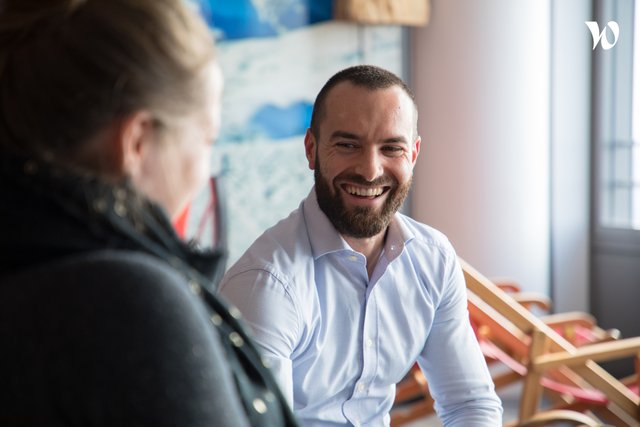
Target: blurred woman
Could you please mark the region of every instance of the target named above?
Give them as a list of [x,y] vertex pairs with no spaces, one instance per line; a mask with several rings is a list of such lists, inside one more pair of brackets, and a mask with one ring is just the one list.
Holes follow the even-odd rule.
[[276,384],[240,324],[237,313],[206,290],[220,266],[220,252],[198,252],[177,237],[170,223],[208,180],[210,152],[219,127],[222,80],[210,32],[190,6],[181,0],[8,0],[0,3],[0,342],[0,425],[284,426],[296,424]]

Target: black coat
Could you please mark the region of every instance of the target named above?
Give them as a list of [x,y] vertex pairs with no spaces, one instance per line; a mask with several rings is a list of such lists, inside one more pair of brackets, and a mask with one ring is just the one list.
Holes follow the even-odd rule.
[[137,195],[127,184],[112,185],[92,177],[0,151],[0,387],[0,426],[72,425],[97,426],[288,426],[297,425],[270,372],[263,364],[235,311],[208,290],[214,287],[209,278],[221,274],[223,256],[220,252],[199,253],[179,239],[161,209]]

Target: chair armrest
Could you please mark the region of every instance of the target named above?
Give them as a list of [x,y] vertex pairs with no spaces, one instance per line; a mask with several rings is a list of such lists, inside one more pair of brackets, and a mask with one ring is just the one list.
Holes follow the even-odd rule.
[[640,337],[625,339],[594,344],[578,348],[570,353],[563,351],[540,355],[534,359],[533,367],[536,372],[542,372],[548,369],[555,368],[565,364],[570,367],[583,364],[590,360],[597,362],[627,357],[631,357],[640,355]]
[[548,326],[557,327],[568,325],[577,325],[589,328],[596,326],[597,322],[594,316],[588,313],[577,311],[570,311],[572,312],[567,312],[552,314],[541,316],[541,318]]
[[546,315],[541,317],[545,324],[554,329],[559,331],[562,335],[569,339],[574,345],[579,346],[620,339],[621,335],[620,330],[614,328],[610,329],[603,329],[598,326],[595,318],[591,315],[587,313],[578,311]]
[[517,293],[510,294],[516,301],[528,309],[532,307],[537,307],[542,310],[546,312],[550,310],[552,305],[551,300],[547,297],[543,295],[537,293],[529,292],[519,292]]

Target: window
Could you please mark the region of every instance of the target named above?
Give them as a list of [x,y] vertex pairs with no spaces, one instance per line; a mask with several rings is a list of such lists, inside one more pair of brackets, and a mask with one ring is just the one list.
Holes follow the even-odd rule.
[[[611,20],[618,21],[620,32],[617,44],[609,50],[604,50],[599,46],[593,51],[592,148],[593,183],[592,224],[590,259],[590,311],[604,328],[619,328],[624,336],[640,336],[640,325],[637,321],[637,302],[640,298],[640,288],[638,280],[640,273],[640,153],[640,100],[638,94],[640,83],[640,21],[637,17],[640,0],[595,0],[594,19],[602,26]],[[608,363],[603,366],[617,377],[629,376],[633,371],[633,362],[627,359]]]
[[616,21],[620,29],[619,37],[614,47],[605,51],[600,43],[594,48],[594,74],[595,166],[597,172],[596,195],[596,228],[631,229],[640,230],[640,30],[633,24],[640,23],[640,6],[631,0],[596,1],[596,15],[600,29],[611,43],[613,40],[612,33],[607,26],[608,21]]
[[632,144],[631,163],[632,167],[631,182],[631,226],[635,229],[640,229],[640,28],[637,27],[640,23],[640,2],[636,2],[635,6],[634,21],[633,54],[633,63],[632,68],[633,72],[632,85]]

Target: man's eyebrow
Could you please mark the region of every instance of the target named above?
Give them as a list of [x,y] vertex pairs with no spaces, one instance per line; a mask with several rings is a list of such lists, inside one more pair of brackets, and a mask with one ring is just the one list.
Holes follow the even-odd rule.
[[343,131],[337,130],[339,131],[334,131],[331,135],[330,139],[335,139],[342,138],[347,139],[358,140],[361,138],[357,135],[349,132]]
[[[337,130],[339,131],[334,131],[331,135],[331,140],[336,139],[345,139],[358,140],[362,139],[358,135],[345,131]],[[407,139],[403,136],[396,136],[388,138],[381,141],[383,143],[399,143],[408,145]]]
[[391,137],[383,140],[382,142],[385,143],[400,143],[409,145],[407,139],[403,136],[397,136],[395,137]]

